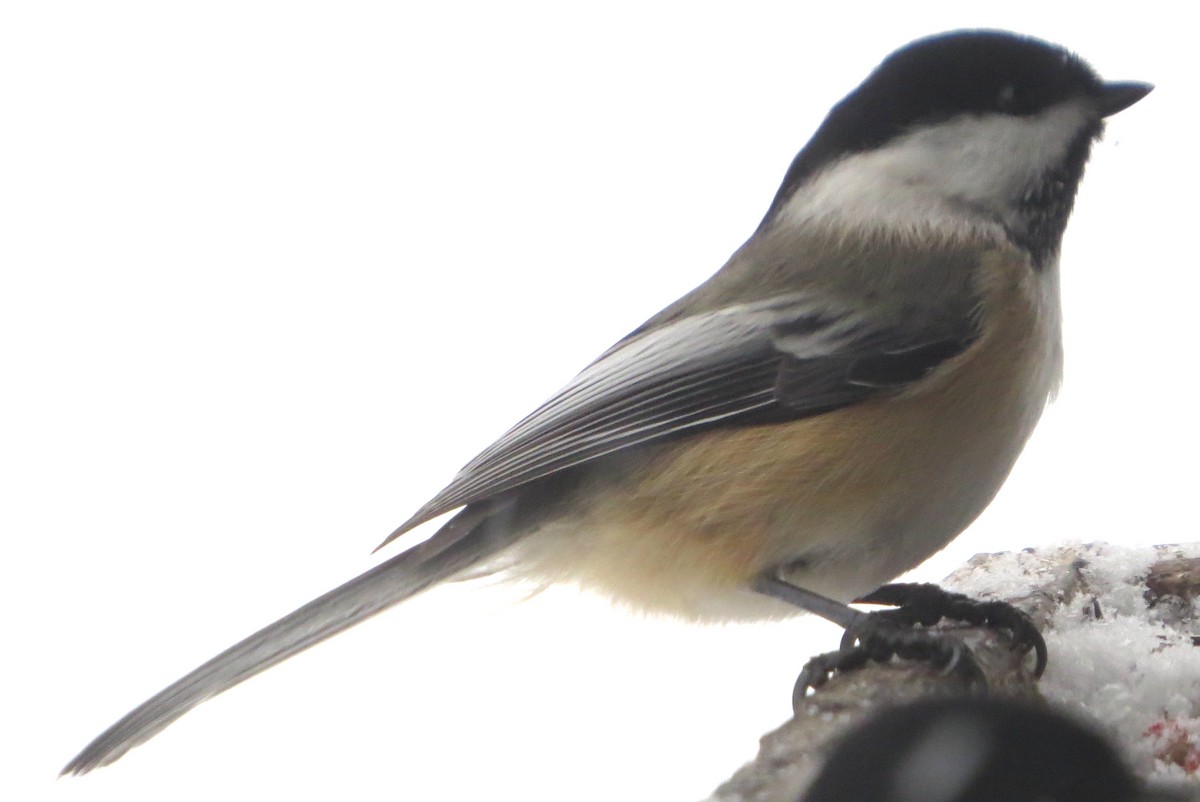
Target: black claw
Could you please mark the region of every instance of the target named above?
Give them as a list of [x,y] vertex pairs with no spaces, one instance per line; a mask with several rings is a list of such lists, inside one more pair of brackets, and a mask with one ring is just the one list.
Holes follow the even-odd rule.
[[[1034,650],[1036,657],[1034,676],[1040,678],[1045,669],[1048,657],[1044,639],[1028,615],[1008,603],[997,601],[978,601],[961,594],[948,592],[935,585],[929,584],[898,583],[884,586],[857,601],[865,603],[895,605],[898,609],[873,613],[872,617],[881,616],[889,623],[897,626],[919,624],[928,628],[944,618],[965,622],[972,625],[1009,630],[1016,646]],[[846,639],[856,635],[848,629],[843,639],[843,648],[847,646]]]
[[801,671],[793,691],[793,709],[798,712],[810,688],[815,689],[825,684],[834,673],[856,670],[870,661],[882,663],[889,661],[895,656],[905,660],[930,663],[947,675],[960,676],[972,690],[982,690],[987,688],[986,677],[969,649],[957,639],[941,637],[922,630],[896,629],[886,625],[881,627],[872,624],[866,630],[860,629],[854,639],[857,645],[820,655],[808,661]]
[[803,667],[794,686],[792,699],[794,712],[799,712],[810,688],[815,689],[825,684],[834,673],[856,670],[866,663],[869,658],[866,652],[858,649],[851,649],[825,653],[812,658]]

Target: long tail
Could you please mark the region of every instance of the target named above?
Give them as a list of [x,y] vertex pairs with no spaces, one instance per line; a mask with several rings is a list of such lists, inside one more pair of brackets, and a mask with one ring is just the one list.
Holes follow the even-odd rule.
[[226,650],[137,707],[94,740],[63,768],[62,774],[82,774],[114,761],[131,748],[144,742],[197,705],[301,651],[332,636],[470,566],[502,548],[510,540],[494,530],[508,528],[488,526],[489,510],[467,508],[443,527],[433,538],[395,557],[309,603]]

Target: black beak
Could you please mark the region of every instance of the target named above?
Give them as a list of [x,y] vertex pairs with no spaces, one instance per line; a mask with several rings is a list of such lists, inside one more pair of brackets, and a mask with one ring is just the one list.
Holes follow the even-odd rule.
[[1108,82],[1101,85],[1097,95],[1098,109],[1101,117],[1106,117],[1119,112],[1131,106],[1146,96],[1154,88],[1153,84],[1141,82]]

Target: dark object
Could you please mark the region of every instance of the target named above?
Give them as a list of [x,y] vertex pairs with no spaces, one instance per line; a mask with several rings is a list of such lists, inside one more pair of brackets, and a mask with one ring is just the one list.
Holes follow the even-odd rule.
[[1193,799],[1176,791],[1155,791],[1142,787],[1110,744],[1087,725],[1043,705],[1009,700],[946,697],[889,709],[867,719],[840,740],[802,802],[1123,802]]

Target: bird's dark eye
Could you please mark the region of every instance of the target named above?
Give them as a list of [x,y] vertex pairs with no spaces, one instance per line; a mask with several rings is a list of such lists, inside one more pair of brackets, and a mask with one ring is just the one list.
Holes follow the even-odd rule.
[[1014,85],[1010,84],[1005,84],[1001,89],[997,96],[996,100],[997,108],[1001,111],[1008,112],[1013,110],[1016,106],[1016,91]]

